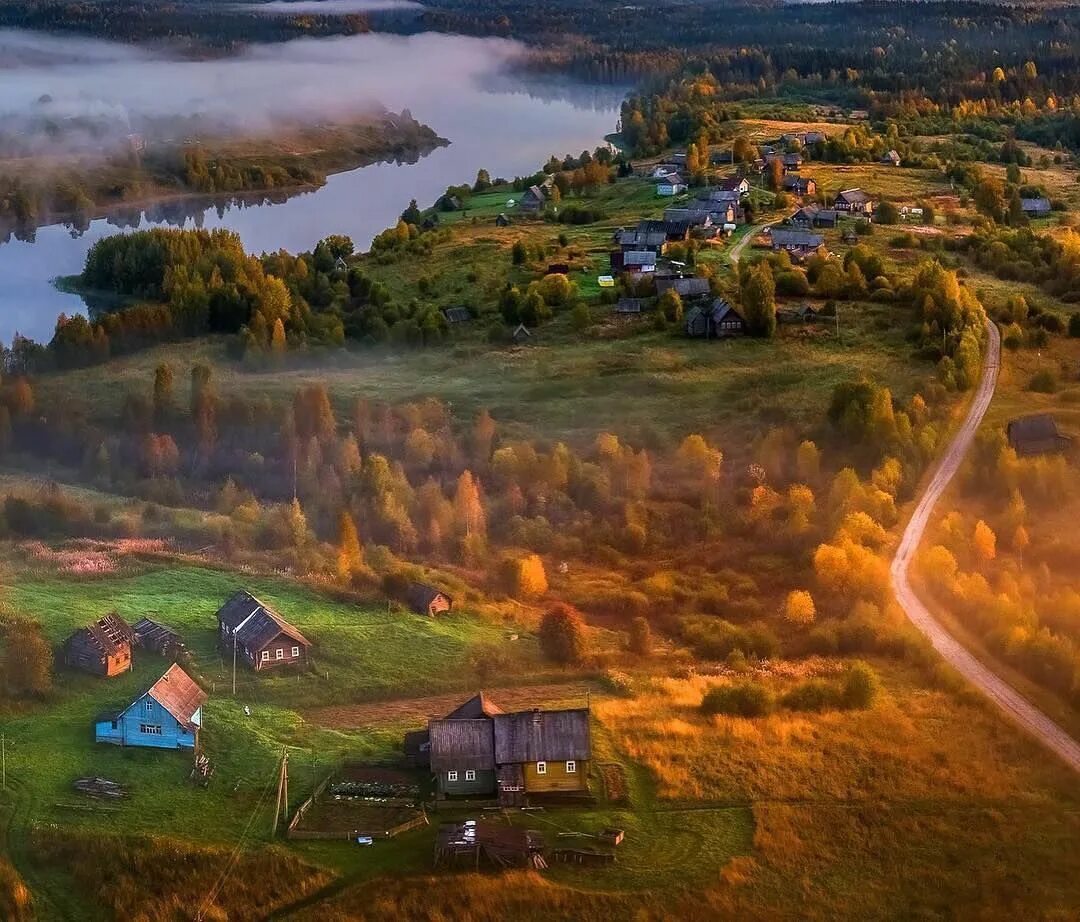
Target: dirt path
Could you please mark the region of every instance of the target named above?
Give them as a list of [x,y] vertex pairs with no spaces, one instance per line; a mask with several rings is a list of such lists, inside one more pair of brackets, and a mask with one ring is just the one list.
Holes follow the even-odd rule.
[[[471,697],[474,692],[460,692],[431,696],[316,708],[306,712],[305,718],[318,725],[335,729],[356,729],[377,726],[391,726],[409,721],[421,721],[444,716]],[[536,706],[583,707],[587,699],[590,687],[584,681],[520,686],[485,688],[485,695],[491,702],[508,711]]]
[[892,564],[891,571],[895,595],[911,622],[928,638],[935,649],[972,684],[989,697],[1005,714],[1080,773],[1080,744],[1045,714],[1021,695],[1008,683],[980,662],[935,619],[913,590],[909,578],[910,564],[924,534],[935,505],[957,471],[969,448],[994,395],[1000,361],[1000,336],[995,325],[989,322],[989,341],[982,379],[963,424],[941,459],[938,467],[917,506],[906,528]]
[[743,251],[754,237],[761,233],[768,224],[763,223],[753,226],[732,248],[728,255],[731,265],[736,265],[741,257]]

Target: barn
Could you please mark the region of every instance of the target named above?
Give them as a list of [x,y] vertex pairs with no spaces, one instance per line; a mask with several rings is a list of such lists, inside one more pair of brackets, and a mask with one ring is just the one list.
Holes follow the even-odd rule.
[[413,581],[409,586],[406,592],[406,600],[412,610],[420,614],[432,616],[451,611],[453,604],[452,597],[433,586]]

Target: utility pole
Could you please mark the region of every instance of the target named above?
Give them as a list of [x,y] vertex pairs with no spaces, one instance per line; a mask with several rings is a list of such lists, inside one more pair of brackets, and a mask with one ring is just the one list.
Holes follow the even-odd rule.
[[235,699],[236,693],[236,670],[237,644],[236,631],[234,628],[233,635],[232,668],[232,695]]
[[838,305],[835,309],[836,335],[838,342],[840,338],[840,310]]
[[279,774],[279,780],[277,798],[271,836],[276,835],[279,820],[279,816],[284,816],[287,823],[288,811],[288,748],[283,746]]
[[0,735],[0,773],[2,773],[2,787],[6,792],[6,734],[4,735]]

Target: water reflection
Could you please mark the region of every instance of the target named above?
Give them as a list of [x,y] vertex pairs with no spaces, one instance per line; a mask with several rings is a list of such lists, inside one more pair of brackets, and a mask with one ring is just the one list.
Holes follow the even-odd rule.
[[[109,234],[154,226],[228,228],[239,233],[249,251],[306,250],[326,234],[350,234],[359,247],[366,247],[374,235],[394,222],[411,199],[430,204],[451,184],[472,181],[481,166],[497,177],[530,174],[553,154],[560,156],[594,148],[616,125],[621,88],[587,87],[564,80],[508,78],[503,74],[507,42],[493,39],[489,67],[444,68],[436,81],[427,76],[443,50],[450,55],[463,53],[456,37],[426,35],[408,39],[371,35],[354,38],[371,49],[370,59],[381,66],[391,55],[403,79],[391,82],[382,102],[395,112],[405,108],[452,143],[418,160],[380,163],[331,177],[323,188],[298,194],[286,190],[212,200],[180,197],[147,207],[123,206],[101,219],[44,227],[29,233],[10,233],[0,251],[0,341],[9,342],[16,331],[39,340],[50,339],[57,314],[84,311],[85,305],[78,296],[55,288],[51,279],[80,272],[91,243]],[[469,40],[471,49],[487,47],[487,40]]]

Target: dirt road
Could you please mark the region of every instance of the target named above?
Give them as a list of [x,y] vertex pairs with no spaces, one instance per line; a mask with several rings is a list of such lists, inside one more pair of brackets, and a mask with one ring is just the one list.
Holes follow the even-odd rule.
[[909,567],[922,538],[936,503],[957,471],[993,398],[1000,361],[1000,337],[996,327],[990,322],[988,348],[983,376],[964,423],[942,457],[932,479],[909,521],[892,564],[891,571],[895,594],[910,620],[930,641],[935,649],[972,684],[989,697],[1005,714],[1080,773],[1080,744],[1004,680],[983,665],[940,624],[917,597],[909,581]]

